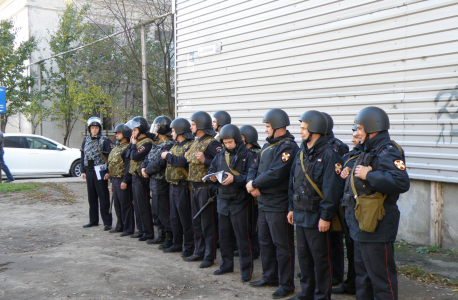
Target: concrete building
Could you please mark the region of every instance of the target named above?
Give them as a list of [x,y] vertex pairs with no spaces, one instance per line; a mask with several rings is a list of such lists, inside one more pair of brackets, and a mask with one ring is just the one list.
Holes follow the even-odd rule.
[[[32,36],[36,37],[40,51],[33,53],[31,59],[25,62],[27,64],[37,61],[41,58],[49,57],[51,54],[47,41],[50,32],[57,30],[59,20],[59,16],[65,9],[65,0],[0,0],[0,19],[13,20],[15,26],[18,30],[18,42],[26,40]],[[31,125],[24,116],[17,116],[9,118],[6,128],[6,132],[15,132],[32,133],[32,129]],[[42,126],[43,132],[40,132],[40,128],[36,129],[36,134],[40,134],[57,141],[63,143],[63,132],[56,122],[44,121]],[[82,134],[85,130],[85,123],[78,121],[75,125],[69,143],[70,147],[80,147],[82,138]],[[29,68],[29,74],[36,76],[38,67],[34,65]]]
[[438,244],[446,248],[458,248],[458,206],[457,202],[458,186],[458,101],[458,0],[388,0],[380,1],[358,0],[288,0],[276,1],[256,0],[206,1],[176,0],[175,30],[176,46],[176,104],[178,117],[188,117],[196,110],[204,110],[210,113],[219,110],[229,111],[236,126],[248,124],[256,127],[264,140],[262,117],[270,108],[282,108],[291,116],[292,125],[288,129],[300,139],[298,117],[305,111],[312,109],[328,112],[334,119],[334,133],[345,142],[350,143],[353,118],[360,109],[372,105],[386,109],[391,119],[391,137],[404,148],[407,158],[407,169],[412,180],[410,191],[402,196],[398,204],[402,215],[398,238],[421,244]]

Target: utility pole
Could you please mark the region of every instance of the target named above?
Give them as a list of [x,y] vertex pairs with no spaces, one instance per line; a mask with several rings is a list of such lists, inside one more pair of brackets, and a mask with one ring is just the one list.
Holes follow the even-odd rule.
[[146,120],[147,118],[148,113],[147,96],[147,79],[146,58],[146,40],[145,25],[141,25],[141,43],[142,65],[142,83],[143,105],[143,116]]
[[[42,105],[43,105],[41,97],[41,90],[42,92],[41,85],[41,63],[38,63],[37,66],[37,74],[38,78],[37,80],[38,85],[38,89],[40,100],[41,118],[43,115],[43,110]],[[43,135],[43,127],[42,120],[40,120],[40,135],[44,136]]]

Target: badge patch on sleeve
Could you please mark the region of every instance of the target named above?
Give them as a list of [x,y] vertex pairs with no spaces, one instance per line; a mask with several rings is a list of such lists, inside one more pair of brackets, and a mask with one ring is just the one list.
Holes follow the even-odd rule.
[[290,158],[290,154],[287,152],[283,152],[282,155],[282,162],[287,162]]
[[318,162],[322,162],[322,158],[318,158],[317,161]]
[[341,175],[340,174],[342,170],[342,165],[340,163],[336,163],[335,166],[335,171],[337,175]]
[[404,161],[400,160],[396,160],[395,162],[394,160],[394,165],[399,169],[403,171],[407,168],[406,167]]
[[139,149],[138,147],[138,153],[140,153],[144,151],[145,149],[144,145],[143,147],[142,145]]
[[222,147],[217,147],[216,150],[218,152],[222,151]]

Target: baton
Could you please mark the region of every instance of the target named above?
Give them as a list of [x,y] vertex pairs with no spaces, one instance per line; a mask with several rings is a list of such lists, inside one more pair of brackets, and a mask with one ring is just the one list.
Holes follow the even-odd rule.
[[216,195],[214,196],[209,198],[207,202],[197,213],[193,218],[194,221],[203,211],[210,203],[214,202],[214,197],[215,199]]

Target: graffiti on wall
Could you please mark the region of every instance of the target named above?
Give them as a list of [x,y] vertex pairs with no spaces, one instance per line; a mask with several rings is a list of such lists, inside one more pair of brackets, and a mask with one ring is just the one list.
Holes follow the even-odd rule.
[[[445,137],[444,132],[447,133],[448,126],[444,122],[440,122],[440,118],[443,116],[449,117],[451,119],[458,119],[458,85],[453,89],[449,89],[440,91],[437,95],[434,101],[436,107],[440,101],[445,101],[445,104],[438,110],[437,115],[437,120],[438,124],[440,124],[442,128],[436,143],[437,145],[442,139],[442,143],[445,143]],[[458,129],[453,129],[453,124],[454,123],[450,122],[450,129],[449,133],[450,137],[450,144],[453,140],[453,136],[458,136]]]

